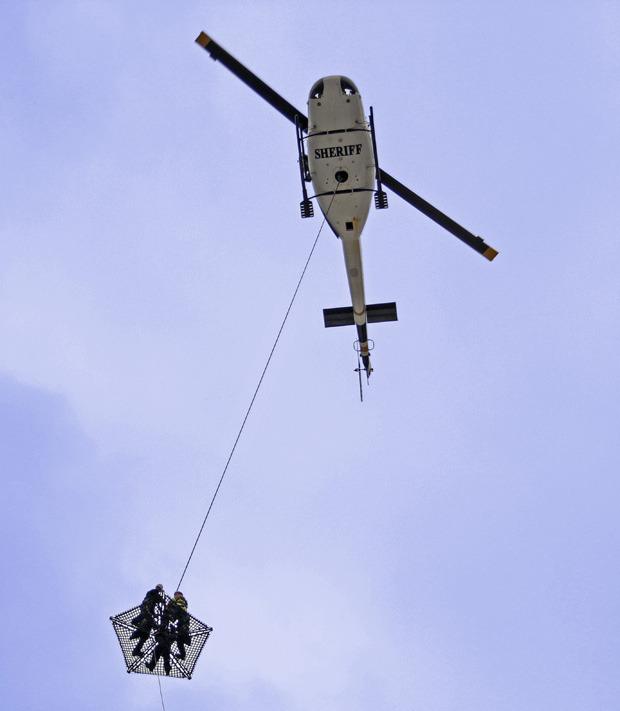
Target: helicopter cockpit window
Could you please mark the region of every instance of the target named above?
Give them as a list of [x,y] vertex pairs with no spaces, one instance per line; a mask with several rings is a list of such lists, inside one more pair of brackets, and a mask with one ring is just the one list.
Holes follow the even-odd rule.
[[320,80],[313,86],[310,92],[310,98],[319,99],[323,96],[324,88],[324,84],[322,80]]
[[340,83],[342,92],[344,95],[351,96],[357,94],[357,91],[354,85],[350,81],[345,78],[341,78]]

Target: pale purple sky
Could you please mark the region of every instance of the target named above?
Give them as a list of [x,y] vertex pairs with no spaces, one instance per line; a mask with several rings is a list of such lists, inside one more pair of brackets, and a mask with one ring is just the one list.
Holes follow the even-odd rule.
[[138,603],[146,589],[159,581],[174,589],[320,221],[301,220],[294,128],[193,42],[203,29],[295,105],[304,108],[308,89],[321,75],[344,74],[354,79],[376,119],[381,166],[501,251],[491,265],[390,193],[390,210],[371,213],[363,238],[368,301],[397,301],[399,323],[373,325],[375,374],[363,405],[358,401],[352,329],[323,329],[321,308],[346,305],[348,296],[340,246],[326,229],[183,587],[192,613],[215,628],[191,681],[163,680],[167,711],[377,711],[615,711],[619,705],[618,406],[620,6],[615,2],[216,2],[24,1],[0,8],[2,204],[0,217],[0,464],[4,483],[0,521],[6,615],[0,662],[3,706],[14,711],[161,709],[156,679],[127,674],[108,617]]

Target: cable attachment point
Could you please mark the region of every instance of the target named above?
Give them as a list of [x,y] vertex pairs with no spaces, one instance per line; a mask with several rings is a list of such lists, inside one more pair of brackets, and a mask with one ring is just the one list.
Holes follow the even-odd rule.
[[[361,351],[361,344],[359,340],[357,340],[353,343],[353,347],[355,351],[359,354]],[[367,343],[368,351],[370,351],[374,350],[375,345],[373,340],[372,339],[368,339]]]

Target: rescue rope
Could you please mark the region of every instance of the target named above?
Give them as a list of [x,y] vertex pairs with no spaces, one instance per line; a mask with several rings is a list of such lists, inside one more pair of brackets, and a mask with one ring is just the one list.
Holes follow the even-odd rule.
[[157,675],[157,679],[159,687],[159,692],[163,711],[166,711],[163,696],[161,684],[160,677],[161,676]]
[[279,329],[255,390],[240,427],[212,498],[178,583],[176,589],[180,589],[183,580],[202,534],[210,513],[223,481],[255,401],[289,315],[314,252],[319,238],[338,190],[337,185],[324,216],[308,256]]

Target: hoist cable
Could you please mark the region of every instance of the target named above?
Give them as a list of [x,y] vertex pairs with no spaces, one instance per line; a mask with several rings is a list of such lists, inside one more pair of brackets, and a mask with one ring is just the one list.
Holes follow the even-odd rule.
[[332,197],[304,266],[272,347],[255,390],[240,427],[214,493],[182,573],[176,589],[179,589],[183,580],[207,521],[212,508],[221,486],[252,408],[280,338],[313,254],[335,197],[338,191],[337,186],[333,193]]
[[161,684],[160,677],[161,676],[157,675],[157,679],[159,687],[159,692],[163,711],[166,711],[162,690]]

